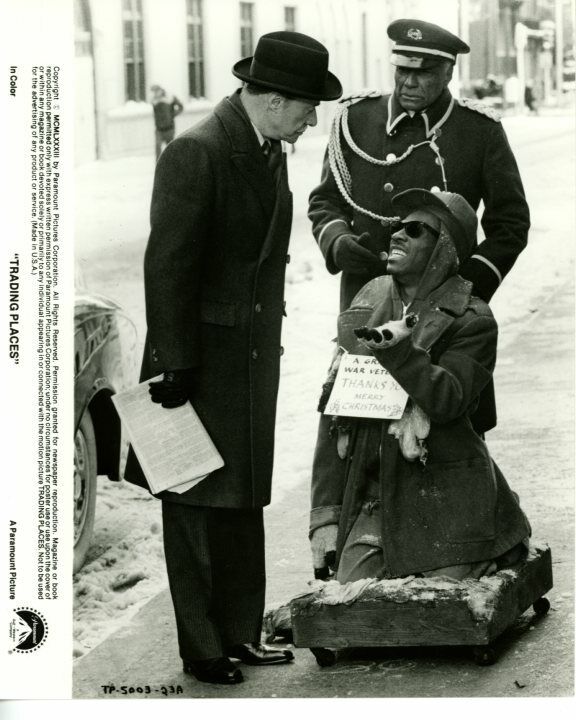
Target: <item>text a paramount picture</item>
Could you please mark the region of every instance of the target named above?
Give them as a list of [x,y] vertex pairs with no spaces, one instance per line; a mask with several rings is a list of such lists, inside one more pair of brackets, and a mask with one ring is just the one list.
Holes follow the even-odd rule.
[[74,87],[71,6],[59,1],[49,9],[44,3],[23,3],[17,8],[2,5],[2,117],[6,138],[2,184],[3,215],[2,265],[5,269],[3,324],[6,342],[2,364],[7,412],[2,423],[3,495],[1,510],[5,549],[0,562],[2,585],[0,608],[0,696],[4,698],[59,698],[71,696],[72,664],[72,575],[73,417],[73,235],[74,215],[72,197]]

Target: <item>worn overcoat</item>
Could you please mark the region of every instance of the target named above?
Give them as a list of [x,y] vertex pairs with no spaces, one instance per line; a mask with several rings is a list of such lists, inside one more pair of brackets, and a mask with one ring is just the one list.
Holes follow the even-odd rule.
[[[386,350],[369,351],[355,339],[352,329],[363,325],[376,326],[402,315],[402,303],[390,276],[383,276],[367,284],[339,319],[338,344],[355,354],[374,354],[431,420],[426,464],[403,458],[396,439],[388,433],[389,421],[339,419],[352,432],[346,459],[339,458],[335,438],[329,433],[330,419],[323,415],[314,460],[312,487],[311,531],[323,525],[339,523],[338,558],[363,503],[367,498],[370,465],[378,467],[383,555],[383,576],[393,577],[496,558],[529,536],[530,528],[516,497],[490,456],[486,444],[473,429],[469,418],[482,388],[490,378],[496,358],[497,325],[487,304],[470,294],[470,283],[455,275],[434,290],[420,307],[418,322],[411,337]],[[374,423],[381,429],[374,434]]]
[[[259,508],[270,502],[276,404],[279,379],[281,325],[284,312],[284,282],[292,214],[292,197],[288,185],[285,155],[276,185],[237,93],[219,103],[211,116],[175,139],[165,150],[158,162],[151,206],[151,232],[145,256],[145,280],[147,332],[141,381],[171,369],[198,368],[198,378],[193,404],[226,464],[185,494],[164,492],[159,498],[194,505],[227,508]],[[145,486],[145,479],[132,451],[127,463],[126,479]]]

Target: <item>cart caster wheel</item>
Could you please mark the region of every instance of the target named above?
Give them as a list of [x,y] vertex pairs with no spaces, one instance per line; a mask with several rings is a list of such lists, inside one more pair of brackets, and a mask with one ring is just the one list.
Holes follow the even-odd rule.
[[543,616],[547,614],[550,608],[550,603],[548,599],[543,596],[534,602],[533,607],[534,612],[538,616]]
[[493,648],[486,646],[478,646],[473,649],[474,660],[477,665],[483,666],[487,666],[491,665],[495,663],[497,659],[497,655]]
[[328,667],[334,665],[336,662],[336,653],[330,649],[319,647],[310,648],[311,652],[315,656],[317,664],[321,667]]

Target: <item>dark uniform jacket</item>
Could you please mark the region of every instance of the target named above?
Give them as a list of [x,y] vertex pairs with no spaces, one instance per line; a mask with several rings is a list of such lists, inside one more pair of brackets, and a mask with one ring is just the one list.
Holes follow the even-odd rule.
[[376,467],[385,576],[396,577],[453,565],[489,560],[505,553],[529,535],[530,526],[506,480],[490,457],[485,443],[472,428],[469,414],[495,366],[498,327],[487,304],[470,294],[470,283],[454,275],[432,292],[420,308],[418,322],[412,334],[390,349],[369,351],[355,339],[352,328],[364,325],[375,326],[402,316],[402,303],[391,277],[379,277],[366,285],[339,319],[338,343],[354,354],[373,354],[428,416],[432,425],[426,441],[428,455],[426,463],[404,460],[397,441],[388,431],[389,421],[341,419],[352,431],[346,459],[339,459],[335,438],[328,435],[329,418],[323,415],[314,460],[312,486],[311,530],[332,523],[339,523],[337,551],[339,555],[363,503],[369,499],[370,467]]
[[[383,167],[372,164],[352,151],[341,136],[344,157],[352,178],[352,199],[358,205],[382,217],[394,217],[391,198],[402,191],[416,187],[427,189],[437,188],[461,194],[475,210],[483,200],[484,208],[481,223],[486,237],[472,256],[458,272],[473,282],[475,294],[488,301],[526,244],[529,225],[529,212],[516,162],[501,124],[488,108],[455,100],[447,89],[431,106],[411,117],[398,103],[394,95],[367,97],[352,103],[347,110],[351,138],[361,150],[378,159],[400,158],[410,146],[425,142],[398,163]],[[356,211],[345,201],[336,184],[326,157],[320,184],[311,192],[309,210],[315,237],[325,257],[328,271],[338,273],[330,253],[335,240],[340,234],[369,232],[375,251],[388,251],[391,233],[390,226]],[[341,310],[346,309],[357,292],[372,276],[343,273],[341,284]],[[434,139],[444,163],[446,187],[436,153],[427,142]]]
[[[226,464],[186,493],[161,493],[159,497],[186,504],[231,508],[257,508],[270,502],[275,419],[281,349],[280,344],[286,262],[292,215],[292,197],[288,184],[285,155],[275,183],[238,93],[220,102],[209,117],[174,140],[162,154],[157,164],[151,208],[151,232],[145,256],[145,288],[148,331],[141,375],[142,381],[170,369],[198,367],[198,383],[193,399],[194,406]],[[145,486],[145,478],[132,452],[127,463],[126,479]]]

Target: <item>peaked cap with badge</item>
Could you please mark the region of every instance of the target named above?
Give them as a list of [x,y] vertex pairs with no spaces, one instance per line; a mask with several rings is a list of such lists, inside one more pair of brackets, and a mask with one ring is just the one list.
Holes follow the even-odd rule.
[[435,24],[418,20],[400,19],[391,23],[387,30],[388,35],[395,43],[392,49],[392,63],[397,66],[412,68],[424,68],[435,64],[441,60],[448,60],[454,63],[458,54],[470,53],[470,47],[457,36]]
[[[394,223],[400,218],[392,202],[394,196],[411,188],[456,193],[463,196],[475,212],[483,202],[484,208],[480,224],[486,238],[478,241],[472,255],[460,266],[460,275],[473,283],[474,293],[488,302],[527,244],[530,216],[518,167],[498,115],[490,108],[467,98],[454,98],[446,85],[428,106],[416,112],[404,108],[397,92],[366,91],[341,99],[335,115],[319,185],[311,192],[308,212],[315,238],[325,258],[327,270],[334,275],[342,270],[340,290],[340,311],[345,310],[358,291],[379,272],[374,271],[358,274],[339,267],[334,260],[333,247],[341,235],[369,236],[364,245],[377,256],[388,251]],[[469,51],[469,46],[453,34],[436,25],[417,20],[403,19],[392,22],[387,31],[393,42],[391,62],[400,68],[410,67],[417,71],[427,69],[442,61],[455,62],[457,55]],[[493,406],[476,426],[482,433],[497,424]]]

